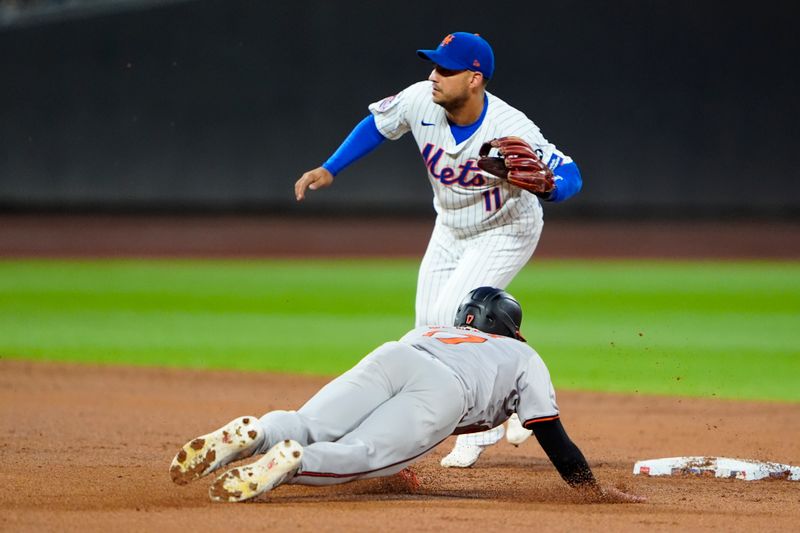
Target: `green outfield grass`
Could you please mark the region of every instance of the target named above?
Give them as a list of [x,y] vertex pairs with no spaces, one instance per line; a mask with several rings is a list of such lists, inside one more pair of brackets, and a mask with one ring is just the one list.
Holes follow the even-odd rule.
[[[344,371],[379,343],[399,337],[412,326],[417,261],[55,261],[11,261],[0,261],[0,357],[9,358],[334,374]],[[638,262],[536,261],[520,273],[510,288],[526,309],[523,332],[549,365],[556,388],[800,401],[800,263],[710,262],[684,263]]]

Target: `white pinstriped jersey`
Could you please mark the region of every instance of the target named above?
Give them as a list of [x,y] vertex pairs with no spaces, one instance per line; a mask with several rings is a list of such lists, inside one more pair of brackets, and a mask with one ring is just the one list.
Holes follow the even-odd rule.
[[444,108],[432,101],[432,81],[423,81],[414,84],[397,94],[369,105],[378,129],[387,139],[396,140],[409,131],[413,134],[422,155],[434,193],[434,206],[440,221],[463,237],[477,234],[489,229],[511,224],[518,226],[522,232],[533,226],[542,224],[542,212],[538,197],[483,172],[477,166],[478,152],[484,142],[501,137],[514,135],[524,139],[536,150],[542,160],[552,168],[572,160],[545,139],[536,125],[522,113],[487,91],[488,107],[482,124],[469,138],[457,145],[451,132]]
[[492,335],[468,327],[431,327],[427,326],[413,329],[399,341],[428,353],[453,370],[464,386],[467,402],[467,412],[458,425],[458,429],[488,429],[503,423],[513,412],[517,412],[522,422],[555,417],[559,414],[555,393],[547,367],[535,350],[525,343],[508,337]]

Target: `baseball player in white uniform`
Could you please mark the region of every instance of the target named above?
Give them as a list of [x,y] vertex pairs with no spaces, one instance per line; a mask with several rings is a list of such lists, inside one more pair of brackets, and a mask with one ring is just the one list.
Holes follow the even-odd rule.
[[450,435],[498,426],[515,411],[534,434],[565,481],[603,500],[636,502],[642,499],[610,488],[600,487],[581,452],[569,438],[562,425],[548,369],[538,354],[526,344],[519,332],[522,314],[519,304],[503,290],[484,286],[470,292],[458,310],[454,327],[418,327],[396,342],[389,342],[377,348],[346,373],[330,382],[297,411],[272,411],[259,418],[252,416],[239,417],[213,432],[188,441],[175,456],[170,468],[171,479],[180,485],[206,475],[236,459],[258,454],[265,454],[255,462],[229,470],[210,484],[209,495],[212,500],[232,502],[248,500],[281,484],[328,485],[395,474],[426,455]]
[[[543,219],[540,199],[557,202],[565,200],[580,191],[582,180],[576,164],[543,136],[537,126],[521,112],[486,90],[486,85],[494,72],[494,56],[489,43],[476,34],[458,32],[446,36],[436,50],[417,50],[419,56],[433,62],[434,68],[428,78],[369,106],[370,115],[360,122],[334,154],[320,167],[304,173],[295,185],[297,201],[303,200],[307,191],[329,186],[340,171],[388,139],[394,140],[411,131],[416,141],[434,193],[433,203],[437,216],[431,238],[419,270],[416,298],[416,326],[448,324],[463,294],[478,286],[506,287],[532,256],[542,231]],[[552,173],[553,188],[537,196],[483,170],[478,165],[480,147],[488,141],[512,136],[523,139]],[[473,464],[485,448],[503,437],[501,426],[486,432],[458,437],[454,451],[442,460],[442,466],[466,467]],[[515,416],[510,422],[508,438],[514,445],[523,442],[531,433],[522,429]]]

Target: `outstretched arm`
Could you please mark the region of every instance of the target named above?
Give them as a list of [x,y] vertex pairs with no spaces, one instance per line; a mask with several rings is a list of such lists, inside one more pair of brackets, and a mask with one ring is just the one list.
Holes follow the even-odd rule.
[[570,440],[559,419],[537,422],[529,425],[539,443],[563,479],[572,487],[583,485],[589,486],[596,485],[596,481],[590,468],[579,448]]
[[643,497],[627,494],[612,487],[601,487],[597,482],[586,460],[578,447],[571,441],[559,419],[555,418],[550,420],[528,423],[526,429],[531,429],[550,460],[564,480],[572,487],[587,491],[591,495],[604,501],[615,502],[628,502],[632,503],[645,501]]
[[304,173],[295,185],[296,200],[300,201],[304,199],[306,190],[316,190],[331,185],[335,176],[342,170],[379,146],[385,139],[376,126],[373,115],[370,114],[358,124],[332,156],[320,167]]

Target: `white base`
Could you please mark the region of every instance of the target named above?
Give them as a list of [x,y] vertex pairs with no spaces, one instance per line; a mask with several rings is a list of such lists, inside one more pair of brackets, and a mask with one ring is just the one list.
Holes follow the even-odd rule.
[[634,475],[662,476],[669,475],[696,475],[712,477],[738,479],[751,481],[767,478],[800,481],[800,467],[776,463],[718,457],[689,456],[636,461],[633,470]]

